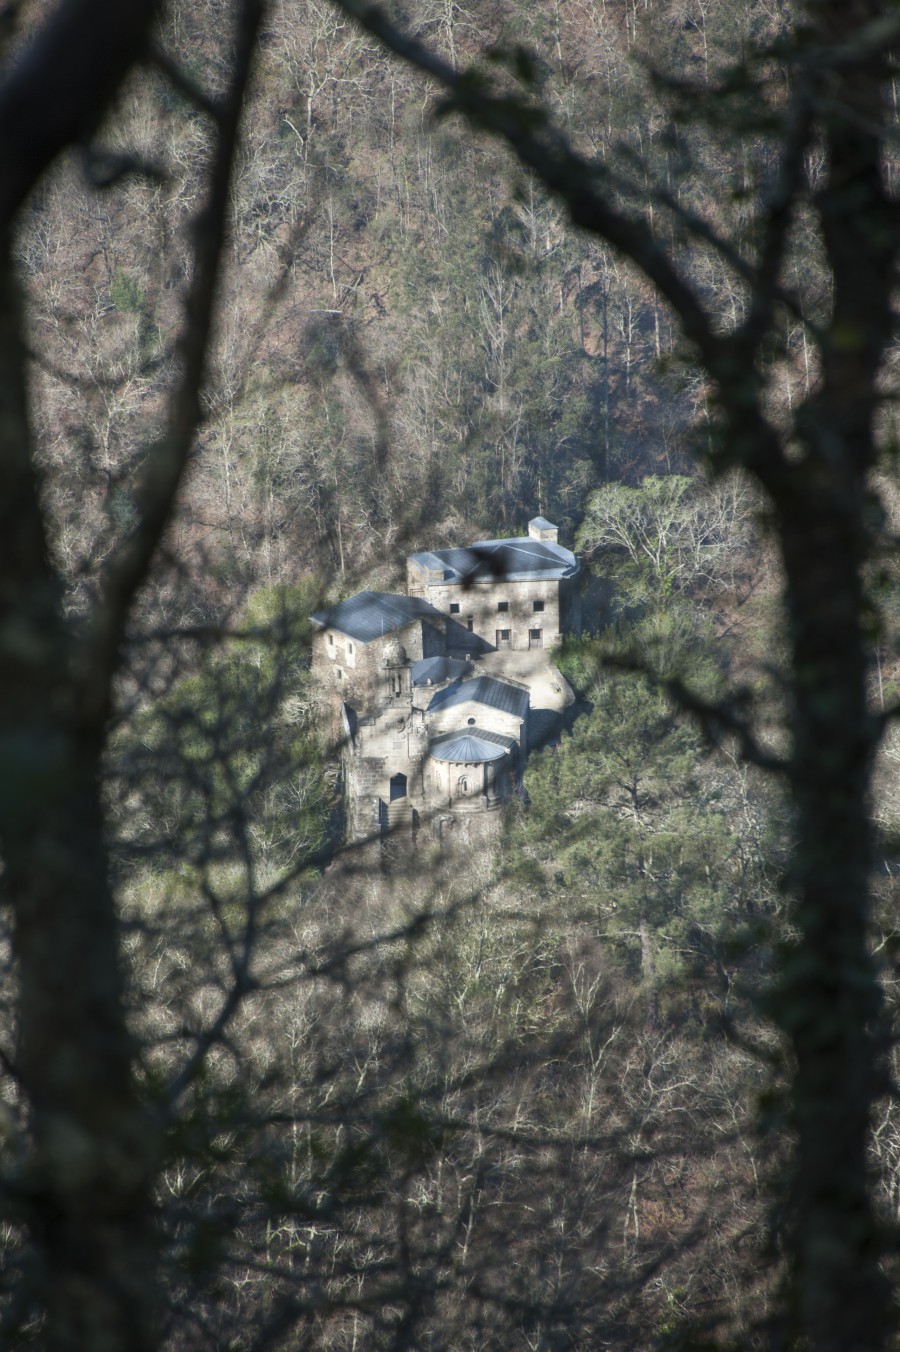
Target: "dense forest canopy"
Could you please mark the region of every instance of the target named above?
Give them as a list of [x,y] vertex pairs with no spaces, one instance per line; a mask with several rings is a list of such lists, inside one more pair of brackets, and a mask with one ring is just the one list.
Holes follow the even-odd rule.
[[[21,1],[3,12],[0,123],[0,825],[4,897],[0,1007],[0,1334],[5,1346],[85,1352],[171,1348],[886,1348],[895,1346],[899,1133],[895,1089],[897,568],[895,446],[896,10],[885,0],[437,0],[380,10],[346,0]],[[538,755],[491,843],[464,851],[339,848],[340,757],[310,661],[310,613],[361,588],[400,589],[406,552],[519,533],[536,513],[557,522],[590,571],[588,635],[559,654],[580,716]]]

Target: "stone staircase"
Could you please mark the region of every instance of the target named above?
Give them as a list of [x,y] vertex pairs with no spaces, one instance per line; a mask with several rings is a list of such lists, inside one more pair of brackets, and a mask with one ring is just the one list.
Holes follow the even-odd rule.
[[382,801],[381,810],[381,829],[383,835],[392,834],[401,830],[411,830],[417,823],[417,816],[408,798],[404,798],[387,804]]

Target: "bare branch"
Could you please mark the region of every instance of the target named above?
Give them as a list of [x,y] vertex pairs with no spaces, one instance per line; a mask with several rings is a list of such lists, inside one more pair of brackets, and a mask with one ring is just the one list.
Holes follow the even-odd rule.
[[231,87],[218,112],[218,141],[210,177],[209,199],[195,223],[196,247],[195,278],[186,302],[186,325],[177,349],[182,375],[171,401],[167,433],[148,456],[144,480],[137,497],[138,526],[113,558],[106,577],[102,597],[92,621],[84,667],[82,718],[97,728],[105,718],[109,707],[111,683],[132,600],[145,578],[169,522],[201,413],[200,398],[216,294],[219,263],[227,226],[231,178],[244,98],[263,9],[262,0],[245,0],[241,8]]
[[504,139],[515,152],[521,163],[531,169],[548,189],[564,201],[575,224],[603,238],[629,258],[652,280],[680,316],[686,338],[708,358],[715,355],[716,338],[710,315],[692,286],[682,277],[644,219],[620,210],[600,191],[605,171],[574,150],[563,133],[550,122],[545,110],[525,99],[492,94],[481,76],[473,72],[460,72],[388,20],[379,8],[354,0],[333,0],[337,5],[409,64],[434,77],[449,94],[444,110],[461,113],[477,128]]
[[684,338],[697,351],[713,380],[719,384],[729,423],[728,447],[713,457],[718,470],[740,462],[766,486],[778,483],[783,490],[791,484],[778,434],[763,413],[753,364],[741,346],[722,341],[712,315],[690,282],[680,273],[670,254],[642,214],[626,212],[612,202],[608,193],[609,175],[605,167],[576,152],[565,134],[551,122],[545,108],[523,97],[493,94],[480,72],[458,70],[387,19],[381,9],[358,0],[332,0],[336,5],[408,63],[436,79],[449,94],[441,111],[461,113],[476,128],[505,140],[522,164],[533,172],[548,190],[564,202],[574,223],[607,242],[642,271],[676,313]]
[[138,61],[146,47],[150,28],[163,7],[159,0],[67,0],[46,23],[0,87],[0,143],[4,148],[0,172],[0,225],[7,225],[39,178],[64,147],[91,135],[128,70]]

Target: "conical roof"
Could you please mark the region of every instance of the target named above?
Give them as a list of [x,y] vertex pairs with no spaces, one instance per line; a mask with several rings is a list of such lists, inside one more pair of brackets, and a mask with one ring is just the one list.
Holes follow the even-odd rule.
[[431,756],[440,761],[456,763],[475,764],[498,760],[517,745],[514,739],[473,727],[474,728],[454,732],[433,743],[429,750]]

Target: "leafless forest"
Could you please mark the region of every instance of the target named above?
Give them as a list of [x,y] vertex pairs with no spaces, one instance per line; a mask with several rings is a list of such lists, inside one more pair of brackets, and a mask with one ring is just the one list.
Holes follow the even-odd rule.
[[[899,741],[893,725],[900,692],[895,276],[899,240],[895,7],[879,0],[439,0],[370,11],[350,0],[133,0],[23,0],[0,13],[0,392],[0,847],[4,896],[0,1006],[0,1343],[55,1352],[359,1351],[895,1350],[900,1131],[895,1083]],[[586,634],[559,654],[580,715],[531,764],[494,833],[465,847],[340,845],[340,751],[309,663],[310,612],[362,589],[401,590],[406,553],[517,532],[536,513],[554,520],[586,565]]]

